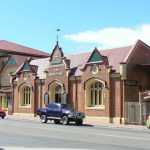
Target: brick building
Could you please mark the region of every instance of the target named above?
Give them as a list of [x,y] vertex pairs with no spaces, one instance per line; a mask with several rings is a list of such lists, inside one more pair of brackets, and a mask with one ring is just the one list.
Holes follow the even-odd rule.
[[7,108],[12,106],[12,97],[13,92],[12,85],[12,76],[16,71],[22,64],[27,58],[34,59],[45,58],[50,56],[49,54],[38,50],[20,45],[8,41],[2,40],[0,42],[0,108],[7,109]]
[[[40,107],[46,107],[47,104],[52,102],[65,103],[69,103],[76,109],[83,112],[88,116],[96,117],[104,122],[123,123],[125,122],[125,102],[137,102],[144,101],[145,99],[139,98],[146,92],[150,90],[150,46],[139,40],[134,44],[135,45],[106,50],[99,50],[96,48],[91,52],[77,54],[65,56],[61,48],[57,42],[55,47],[52,52],[50,57],[33,60],[27,59],[12,76],[13,76],[13,105],[12,110],[14,114],[25,114],[36,115],[36,109]],[[145,100],[150,100],[149,96]]]

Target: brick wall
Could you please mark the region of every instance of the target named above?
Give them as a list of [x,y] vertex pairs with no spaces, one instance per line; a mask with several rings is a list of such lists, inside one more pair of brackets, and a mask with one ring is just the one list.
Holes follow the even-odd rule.
[[130,86],[126,85],[125,88],[125,101],[139,101],[139,92],[142,91],[150,89],[150,72],[148,70],[144,70],[140,68],[139,68],[138,64],[150,64],[150,51],[148,47],[144,44],[137,44],[136,48],[134,52],[129,58],[128,62],[127,63],[127,79],[130,80],[134,80],[138,81],[138,86]]
[[[23,78],[23,74],[21,74],[18,78],[18,80],[14,86],[14,104],[13,102],[14,106],[13,113],[29,113],[34,114],[35,112],[35,105],[36,107],[35,103],[36,99],[35,98],[35,76],[34,76],[30,73],[28,73],[28,78],[26,79]],[[26,83],[32,87],[31,97],[32,95],[31,107],[26,107],[20,106],[19,92],[20,92],[19,90],[21,85],[25,84],[23,83]]]
[[[83,74],[81,78],[81,84],[78,85],[78,106],[79,110],[85,112],[86,115],[91,116],[98,116],[109,117],[110,115],[110,93],[109,89],[110,85],[110,78],[108,70],[105,65],[106,64],[101,63],[96,65],[99,67],[99,70],[97,74],[93,74],[91,70],[91,67],[95,64],[91,64],[87,65],[86,66],[83,71]],[[105,109],[99,109],[101,108],[95,109],[91,108],[90,110],[90,108],[86,108],[85,101],[86,101],[85,92],[85,88],[84,86],[86,82],[90,79],[93,79],[91,78],[96,78],[101,80],[107,83],[108,88],[106,87],[105,86],[104,92],[105,96],[104,101]]]

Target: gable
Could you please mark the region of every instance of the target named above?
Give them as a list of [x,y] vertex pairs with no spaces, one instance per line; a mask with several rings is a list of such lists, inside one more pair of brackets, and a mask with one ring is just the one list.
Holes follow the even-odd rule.
[[16,65],[17,64],[14,58],[10,57],[7,63],[7,65]]
[[10,79],[10,74],[11,74],[15,73],[18,68],[18,66],[14,65],[10,67],[6,67],[2,70],[1,75],[1,79],[0,80],[1,86],[11,86]]
[[25,64],[22,69],[22,71],[29,71],[30,69],[30,68],[29,64]]
[[57,41],[55,48],[54,48],[52,53],[51,56],[50,60],[52,65],[59,64],[63,63],[62,62],[62,58],[64,57],[64,55],[62,51],[61,46],[60,48]]
[[52,64],[61,64],[62,62],[62,58],[61,53],[59,49],[56,49],[53,54],[52,59]]
[[126,59],[126,63],[129,63],[133,65],[138,64],[138,65],[141,64],[139,65],[143,64],[141,65],[145,64],[148,65],[146,64],[150,64],[150,59],[149,61],[150,55],[150,47],[141,41],[138,41],[128,57]]
[[98,54],[100,53],[94,52],[90,58],[88,62],[89,63],[98,61],[102,61],[102,57]]

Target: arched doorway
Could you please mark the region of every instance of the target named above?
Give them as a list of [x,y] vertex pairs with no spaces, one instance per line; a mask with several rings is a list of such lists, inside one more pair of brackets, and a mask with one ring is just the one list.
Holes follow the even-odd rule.
[[49,87],[50,102],[51,103],[62,103],[63,95],[64,91],[63,86],[61,83],[57,82],[54,82],[50,84]]

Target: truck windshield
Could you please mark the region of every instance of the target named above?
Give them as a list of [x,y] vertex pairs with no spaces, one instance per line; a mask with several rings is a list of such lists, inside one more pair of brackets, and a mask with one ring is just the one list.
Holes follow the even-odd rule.
[[61,105],[62,109],[67,109],[72,110],[74,109],[70,106],[72,105],[65,104],[63,104]]

